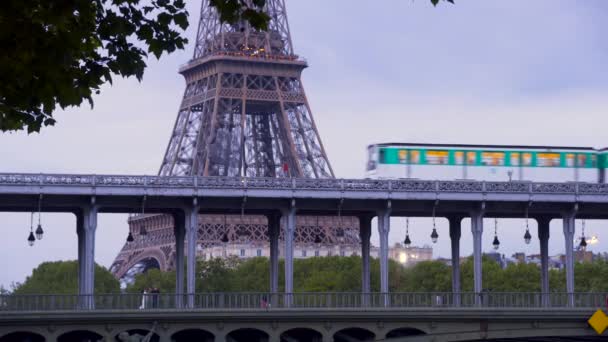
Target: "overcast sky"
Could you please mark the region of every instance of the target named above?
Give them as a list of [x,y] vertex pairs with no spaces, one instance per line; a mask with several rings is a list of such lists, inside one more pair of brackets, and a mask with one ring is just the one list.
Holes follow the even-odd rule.
[[[422,143],[567,145],[598,147],[608,146],[608,67],[608,40],[608,2],[601,0],[458,0],[456,5],[443,4],[434,9],[427,0],[384,0],[380,1],[348,0],[287,0],[292,36],[297,53],[308,60],[310,68],[304,71],[303,82],[326,150],[338,177],[363,177],[367,144],[381,142],[418,142]],[[0,134],[0,172],[29,172],[143,174],[157,174],[184,89],[184,82],[176,69],[192,57],[192,45],[159,61],[150,58],[143,82],[119,79],[95,98],[95,109],[85,106],[57,113],[58,125],[29,136],[23,133]],[[3,230],[0,252],[0,285],[22,280],[42,261],[76,259],[75,218],[66,214],[42,214],[47,236],[33,247],[28,247],[29,214],[0,213],[0,226]],[[102,214],[97,232],[96,261],[108,267],[124,242],[127,232],[126,216]],[[508,256],[517,251],[538,253],[535,226],[532,222],[534,241],[529,247],[522,244],[524,229],[522,220],[499,221],[500,251]],[[413,220],[410,233],[414,245],[430,244],[430,221]],[[590,248],[594,251],[605,251],[608,246],[607,222],[589,222],[587,231],[598,235],[601,242]],[[554,221],[551,229],[550,254],[563,253],[563,238],[560,222]],[[449,256],[449,240],[445,223],[441,221],[439,227],[440,241],[435,247],[435,256]],[[193,41],[201,1],[188,1],[191,23],[187,36]],[[404,239],[403,220],[395,219],[391,233],[392,242]],[[486,220],[483,250],[490,250],[493,237],[493,221]],[[462,254],[472,253],[470,231],[467,225],[463,227]]]

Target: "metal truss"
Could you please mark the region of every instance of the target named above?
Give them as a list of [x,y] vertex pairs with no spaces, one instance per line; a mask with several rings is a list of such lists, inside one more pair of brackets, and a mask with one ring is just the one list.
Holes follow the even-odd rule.
[[[180,71],[186,78],[187,85],[169,143],[159,172],[159,176],[202,176],[288,178],[292,177],[322,179],[335,178],[315,125],[300,77],[307,64],[294,54],[284,0],[266,0],[265,11],[270,17],[269,30],[265,32],[255,30],[247,23],[221,24],[214,8],[209,5],[209,0],[203,0],[193,60]],[[228,234],[230,241],[247,239],[253,244],[268,244],[267,223],[264,217],[246,216],[242,218],[230,218],[228,223],[221,222],[220,216],[200,216],[199,241],[202,246],[211,246],[218,243],[224,234]],[[296,243],[312,243],[317,235],[326,243],[339,243],[335,236],[336,219],[322,217],[321,224],[301,223],[296,230]],[[134,263],[128,260],[138,250],[174,246],[172,226],[166,226],[162,240],[153,242],[154,246],[125,246],[116,261],[116,274],[122,274]],[[351,228],[346,229],[348,237],[345,243],[358,244],[358,222],[352,221]],[[136,220],[131,222],[131,231],[137,234]],[[167,259],[160,264],[170,266],[172,261]]]
[[[135,238],[134,242],[125,244],[109,270],[118,278],[125,276],[132,277],[131,270],[140,267],[143,261],[155,259],[161,270],[166,270],[174,268],[175,248],[175,240],[173,228],[173,218],[168,215],[141,215],[131,217],[129,221],[129,228]],[[230,244],[247,244],[264,248],[269,247],[268,224],[266,216],[252,215],[200,215],[199,221],[197,245],[203,248],[226,245],[222,238],[227,237]],[[301,246],[360,246],[358,217],[317,216],[299,216],[296,221],[295,244]],[[283,242],[283,226],[280,231],[279,241]],[[141,234],[145,226],[146,236]]]

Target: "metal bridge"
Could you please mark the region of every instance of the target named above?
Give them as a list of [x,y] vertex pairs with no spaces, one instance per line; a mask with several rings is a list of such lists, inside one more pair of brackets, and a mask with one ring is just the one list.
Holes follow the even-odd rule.
[[[44,212],[67,212],[76,214],[79,268],[79,296],[57,297],[3,298],[2,329],[41,319],[48,323],[45,334],[59,338],[59,332],[69,332],[56,327],[78,320],[98,326],[104,337],[121,329],[141,327],[144,322],[167,322],[160,335],[169,338],[181,330],[205,325],[219,340],[238,341],[231,332],[248,325],[261,328],[266,340],[291,340],[280,337],[287,330],[314,326],[322,341],[357,341],[342,329],[363,334],[362,329],[372,333],[359,340],[384,339],[395,329],[416,329],[406,331],[432,333],[436,341],[532,336],[582,336],[592,334],[585,321],[606,300],[603,294],[577,294],[574,289],[573,244],[576,218],[608,219],[608,184],[458,181],[310,179],[288,178],[163,177],[130,175],[0,174],[0,211],[37,211],[39,204]],[[175,220],[176,253],[176,294],[158,297],[157,308],[146,310],[136,308],[138,297],[94,295],[94,247],[98,213],[138,213],[144,200],[147,212],[171,214]],[[214,213],[254,214],[268,216],[271,245],[269,294],[216,295],[194,294],[196,228],[199,215]],[[470,217],[474,251],[474,291],[470,294],[461,293],[459,264],[454,263],[452,290],[450,294],[396,294],[388,292],[388,236],[391,216],[432,216],[448,218],[453,259],[458,261],[462,218]],[[293,241],[296,215],[339,215],[359,217],[362,261],[362,290],[356,294],[293,294]],[[541,294],[488,294],[482,292],[481,245],[484,217],[524,218],[537,220],[541,259]],[[566,255],[566,294],[552,294],[548,282],[548,256],[549,222],[554,219],[562,220]],[[381,294],[371,294],[369,259],[371,219],[378,218],[380,242]],[[285,294],[278,293],[278,229],[284,229],[285,257]]]
[[[216,293],[143,295],[139,294],[114,294],[89,296],[69,295],[9,295],[0,297],[0,339],[20,333],[43,337],[48,341],[120,340],[120,334],[152,333],[156,341],[320,341],[472,341],[476,340],[557,342],[562,341],[606,341],[587,326],[586,321],[596,309],[604,304],[608,293],[574,293],[574,307],[569,304],[569,293],[483,293],[480,303],[475,300],[477,293],[437,293]],[[179,307],[182,296],[193,298],[194,306],[187,308]],[[547,298],[550,308],[543,305],[542,297]],[[91,300],[95,303],[94,307],[87,305]]]

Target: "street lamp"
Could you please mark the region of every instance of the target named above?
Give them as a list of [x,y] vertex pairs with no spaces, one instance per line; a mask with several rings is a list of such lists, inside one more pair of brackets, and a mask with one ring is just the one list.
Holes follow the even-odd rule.
[[33,218],[34,214],[32,211],[31,215],[30,226],[30,231],[29,235],[27,239],[29,246],[33,246],[36,240],[33,233]]
[[436,201],[434,204],[432,214],[432,219],[433,229],[430,237],[431,237],[432,242],[435,243],[437,242],[439,236],[436,229],[436,209],[438,202],[438,200],[436,200]]
[[404,242],[404,246],[407,248],[409,248],[411,245],[411,241],[409,235],[409,218],[406,218],[406,234]]
[[[144,220],[145,208],[146,199],[146,195],[144,195],[142,199],[142,211],[141,216],[142,214],[142,220]],[[148,233],[145,226],[145,222],[143,222],[140,230],[140,234],[141,236],[145,236],[149,234]]]
[[44,231],[41,225],[41,210],[42,194],[40,194],[38,204],[38,225],[36,230],[35,233],[37,239],[40,240],[43,238]]
[[526,208],[525,215],[525,222],[526,230],[524,236],[524,240],[526,244],[530,244],[532,237],[529,231],[529,222],[528,218],[529,214],[529,207],[531,204],[530,202]]
[[498,250],[500,245],[500,242],[497,236],[497,218],[495,218],[495,234],[493,242],[493,248],[496,250]]
[[585,237],[585,220],[582,220],[582,233],[581,240],[579,245],[579,249],[584,252],[585,250],[586,252],[587,243]]

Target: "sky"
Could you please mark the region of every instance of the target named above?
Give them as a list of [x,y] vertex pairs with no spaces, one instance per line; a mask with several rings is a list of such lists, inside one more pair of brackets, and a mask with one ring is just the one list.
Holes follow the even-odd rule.
[[[294,48],[311,66],[303,72],[303,83],[324,145],[337,177],[360,178],[364,176],[367,144],[386,142],[470,144],[563,145],[598,147],[608,147],[608,66],[608,44],[604,36],[608,26],[608,2],[601,0],[457,0],[455,5],[441,4],[434,9],[427,0],[385,0],[381,1],[345,0],[286,0]],[[0,133],[0,172],[127,174],[157,174],[168,141],[185,85],[177,69],[192,57],[193,45],[185,50],[157,59],[150,58],[143,81],[117,79],[112,86],[105,86],[91,109],[88,105],[55,113],[59,123],[38,134]],[[46,235],[32,247],[27,246],[30,214],[0,213],[0,228],[3,234],[0,251],[0,285],[9,286],[13,281],[22,282],[41,261],[75,259],[77,255],[75,218],[67,214],[42,214]],[[124,215],[101,214],[99,219],[96,244],[96,262],[109,267],[126,238],[128,226]],[[499,220],[500,253],[509,256],[515,252],[538,253],[535,222],[529,222],[535,240],[529,245],[523,245],[524,220]],[[411,219],[410,235],[414,245],[430,244],[430,219]],[[608,250],[607,221],[587,222],[587,235],[596,234],[601,242],[589,248],[595,252]],[[450,256],[447,222],[438,218],[439,242],[434,246],[434,256]],[[553,220],[551,227],[550,254],[562,253],[564,243],[560,221]],[[201,0],[187,2],[191,23],[186,35],[194,42]],[[395,243],[404,239],[404,219],[394,218],[389,239]],[[464,221],[460,252],[467,256],[472,250],[469,223]],[[495,223],[487,219],[482,248],[490,251]],[[375,232],[371,241],[377,245]]]

